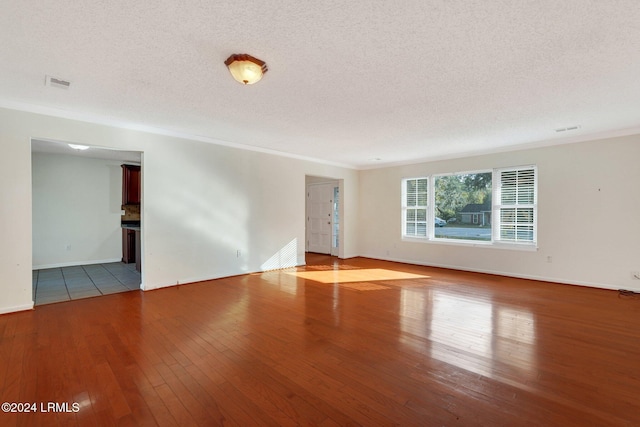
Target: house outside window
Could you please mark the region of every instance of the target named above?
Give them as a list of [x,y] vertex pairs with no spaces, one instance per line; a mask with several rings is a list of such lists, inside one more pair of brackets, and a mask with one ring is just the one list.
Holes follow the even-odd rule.
[[491,223],[491,217],[492,211],[491,200],[484,203],[471,203],[464,206],[460,212],[460,223],[465,224],[474,224],[482,226],[489,226]]
[[484,241],[491,241],[491,217],[492,171],[468,172],[435,176],[435,212],[437,216],[447,221],[447,226],[437,228],[434,232],[433,239],[440,239]]

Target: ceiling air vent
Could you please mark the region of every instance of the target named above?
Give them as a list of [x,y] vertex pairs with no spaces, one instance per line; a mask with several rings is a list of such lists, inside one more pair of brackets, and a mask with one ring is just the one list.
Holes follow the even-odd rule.
[[571,131],[579,129],[580,127],[579,125],[576,125],[572,126],[560,128],[555,129],[555,132],[560,132]]
[[48,86],[65,89],[69,89],[70,85],[70,82],[62,79],[57,78],[50,76],[47,75],[45,81],[45,85]]

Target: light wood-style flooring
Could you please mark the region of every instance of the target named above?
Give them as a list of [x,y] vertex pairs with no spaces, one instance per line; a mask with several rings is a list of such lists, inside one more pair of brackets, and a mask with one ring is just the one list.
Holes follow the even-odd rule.
[[1,426],[314,426],[640,426],[640,298],[622,296],[612,291],[415,266],[360,258],[344,260],[309,254],[306,267],[227,278],[145,292],[137,291],[40,306],[33,311],[0,315],[0,402],[36,403],[36,413],[0,413]]

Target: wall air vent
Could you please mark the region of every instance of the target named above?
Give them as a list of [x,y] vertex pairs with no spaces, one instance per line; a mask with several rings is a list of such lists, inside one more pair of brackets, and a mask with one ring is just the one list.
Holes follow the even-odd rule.
[[45,85],[47,86],[65,89],[69,89],[70,85],[70,82],[62,79],[57,78],[50,76],[47,75],[45,79]]

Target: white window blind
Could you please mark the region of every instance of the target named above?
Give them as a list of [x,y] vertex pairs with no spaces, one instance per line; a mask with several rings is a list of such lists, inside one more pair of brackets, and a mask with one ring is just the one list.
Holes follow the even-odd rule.
[[403,180],[403,235],[411,237],[427,237],[427,215],[428,193],[428,178],[412,178]]
[[494,230],[494,240],[509,242],[532,243],[536,242],[537,208],[537,190],[536,167],[525,167],[521,168],[501,169],[496,171],[499,176],[495,210],[498,220],[498,226]]

